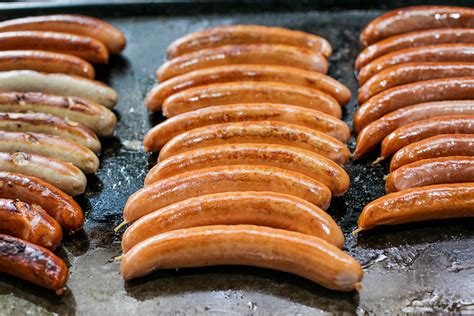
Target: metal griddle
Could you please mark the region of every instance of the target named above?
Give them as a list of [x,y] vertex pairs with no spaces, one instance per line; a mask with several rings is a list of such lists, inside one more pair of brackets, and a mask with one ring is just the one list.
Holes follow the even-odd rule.
[[[79,315],[182,314],[311,314],[329,312],[392,314],[406,312],[457,312],[474,313],[474,220],[446,221],[377,229],[358,238],[351,236],[361,209],[370,201],[385,194],[383,177],[387,172],[387,165],[371,166],[376,154],[363,161],[345,166],[352,179],[351,190],[343,198],[334,198],[329,212],[343,229],[347,238],[345,249],[362,263],[365,269],[363,288],[359,293],[339,293],[325,289],[302,278],[285,273],[249,267],[215,267],[156,272],[149,276],[125,283],[119,275],[119,264],[112,259],[120,253],[120,235],[113,234],[113,229],[122,219],[121,212],[127,197],[140,188],[147,172],[157,157],[143,153],[141,145],[145,132],[153,125],[163,120],[160,114],[148,115],[143,104],[145,95],[155,82],[154,75],[156,69],[164,60],[166,46],[179,36],[214,25],[240,23],[250,23],[282,26],[322,35],[332,43],[335,52],[330,60],[330,75],[349,86],[355,96],[357,87],[353,72],[353,62],[359,50],[357,41],[361,28],[384,11],[370,9],[374,4],[367,1],[321,1],[317,4],[277,2],[254,5],[250,2],[236,3],[193,3],[71,4],[65,5],[51,4],[20,6],[0,11],[0,19],[31,15],[59,13],[82,13],[102,18],[124,31],[129,43],[123,54],[112,58],[110,65],[98,67],[98,79],[110,84],[119,93],[120,101],[116,111],[120,119],[115,137],[103,141],[100,171],[89,178],[88,190],[78,200],[86,212],[85,230],[64,241],[58,253],[70,266],[69,294],[60,298],[49,292],[7,275],[0,275],[0,315],[44,314]],[[344,110],[344,119],[350,126],[356,105],[355,98]],[[413,1],[389,1],[376,9],[389,9],[414,3]],[[469,5],[469,0],[450,3]],[[355,147],[353,138],[349,146]]]

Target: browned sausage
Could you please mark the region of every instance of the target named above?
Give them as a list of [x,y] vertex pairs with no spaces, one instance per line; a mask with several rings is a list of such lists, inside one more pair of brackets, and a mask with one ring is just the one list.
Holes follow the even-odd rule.
[[344,245],[344,235],[330,215],[316,206],[304,200],[291,195],[269,192],[228,192],[200,196],[185,200],[155,211],[142,217],[128,227],[122,237],[122,251],[126,253],[137,244],[156,235],[166,232],[186,228],[214,225],[232,225],[245,224],[272,227],[301,233],[318,237],[340,248]]

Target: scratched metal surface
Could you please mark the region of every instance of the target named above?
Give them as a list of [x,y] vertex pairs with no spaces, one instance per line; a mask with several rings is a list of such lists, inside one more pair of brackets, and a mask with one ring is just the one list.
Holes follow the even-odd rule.
[[[329,312],[391,314],[405,312],[457,312],[474,313],[474,233],[472,220],[450,221],[381,229],[357,238],[351,237],[359,213],[366,203],[384,194],[383,182],[386,166],[373,167],[370,162],[373,158],[345,166],[352,179],[351,189],[344,197],[334,199],[329,211],[343,228],[347,238],[345,249],[364,265],[365,273],[362,290],[358,293],[337,293],[290,274],[248,267],[218,267],[159,272],[132,282],[124,283],[119,274],[119,264],[112,259],[120,254],[119,245],[120,235],[113,234],[113,229],[121,220],[121,211],[128,196],[140,188],[145,175],[155,158],[141,151],[141,140],[149,127],[162,119],[160,115],[150,116],[144,109],[142,100],[154,81],[154,70],[163,62],[166,45],[181,35],[214,25],[236,23],[256,23],[288,27],[322,35],[332,42],[335,51],[331,59],[330,75],[348,85],[355,94],[356,88],[352,64],[358,52],[357,37],[362,27],[383,11],[351,10],[331,10],[323,12],[304,8],[270,10],[263,5],[258,8],[242,5],[224,10],[221,4],[164,5],[94,6],[50,7],[39,10],[27,9],[0,12],[2,18],[44,13],[71,12],[89,14],[104,18],[124,31],[130,43],[122,56],[113,58],[109,66],[99,68],[99,78],[118,90],[120,101],[116,111],[120,119],[115,137],[104,141],[100,171],[90,178],[87,192],[79,199],[87,218],[84,230],[74,237],[65,241],[58,253],[70,266],[69,293],[62,298],[7,275],[0,275],[0,315],[42,314],[93,315],[164,314],[315,314]],[[345,108],[344,119],[350,124],[356,105],[354,100]]]

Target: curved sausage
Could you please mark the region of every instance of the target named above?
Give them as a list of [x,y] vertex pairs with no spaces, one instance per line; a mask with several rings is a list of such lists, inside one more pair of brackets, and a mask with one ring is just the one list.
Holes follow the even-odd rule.
[[254,266],[289,272],[306,278],[321,285],[334,290],[349,291],[360,288],[360,282],[363,276],[362,268],[358,262],[335,246],[319,238],[299,233],[273,228],[248,225],[216,225],[184,229],[161,234],[148,239],[137,245],[124,255],[121,268],[122,276],[127,280],[145,275],[158,268],[164,269],[208,266],[217,265],[243,265]]
[[334,98],[320,91],[294,85],[272,82],[233,82],[229,83],[213,84],[201,87],[191,88],[175,94],[167,98],[163,104],[163,113],[166,117],[170,117],[187,112],[206,107],[212,106],[245,103],[274,103],[300,106],[308,108],[315,109],[340,119],[342,115],[341,106]]
[[7,234],[27,241],[52,250],[56,249],[60,245],[62,238],[62,230],[58,223],[44,210],[39,205],[25,203],[17,200],[5,199],[0,199],[0,234]]
[[101,20],[89,16],[66,14],[60,15],[48,15],[27,17],[8,20],[0,23],[0,32],[15,31],[49,31],[76,34],[91,37],[103,43],[112,54],[118,54],[126,47],[126,40],[124,35],[121,31],[109,24]]
[[98,169],[99,165],[99,161],[96,155],[89,149],[77,143],[60,138],[56,136],[38,133],[26,133],[8,132],[0,131],[0,152],[14,153],[15,152],[23,152],[40,155],[71,163],[86,173],[95,173]]
[[378,73],[368,80],[358,91],[358,101],[360,105],[375,95],[390,88],[414,82],[441,78],[460,77],[474,77],[474,62],[423,62],[419,63],[406,63],[390,67]]
[[195,197],[171,205],[153,212],[142,217],[128,227],[122,237],[122,250],[125,254],[134,246],[143,241],[156,235],[170,231],[186,228],[215,225],[234,225],[245,224],[278,228],[318,237],[340,248],[344,245],[344,236],[341,230],[329,214],[312,204],[295,196],[271,192],[226,192]]
[[358,136],[355,151],[352,157],[355,161],[376,147],[385,137],[398,128],[413,122],[435,117],[457,115],[474,115],[474,100],[463,100],[461,101],[443,101],[422,103],[406,107],[400,109],[385,115],[371,123],[362,129]]
[[455,156],[474,156],[474,135],[470,134],[450,134],[446,135],[440,135],[431,137],[418,142],[416,142],[406,146],[398,151],[392,158],[390,165],[390,170],[391,172],[403,166],[420,160],[440,157]]
[[192,33],[184,36],[171,43],[167,50],[167,54],[168,58],[174,58],[181,55],[205,49],[227,45],[258,44],[281,44],[302,47],[309,49],[315,52],[319,52],[328,58],[332,53],[332,48],[329,42],[322,37],[304,32],[278,27],[273,27],[258,25],[229,25],[227,26],[219,26]]
[[326,73],[328,69],[328,63],[324,55],[306,48],[284,45],[258,44],[250,45],[228,45],[215,48],[205,49],[180,56],[172,59],[161,65],[156,74],[157,78],[162,82],[176,76],[200,69],[226,65],[245,64],[258,64],[288,66],[322,73]]
[[65,292],[65,286],[68,276],[68,270],[64,261],[45,248],[11,236],[0,234],[0,272],[6,273],[17,277],[42,287],[53,290],[60,296]]
[[474,28],[474,9],[466,7],[448,6],[413,6],[393,10],[375,19],[368,24],[360,34],[360,42],[363,47],[367,46],[391,36],[414,31],[421,30],[442,28],[459,27]]
[[454,100],[468,100],[473,98],[474,92],[474,77],[463,77],[461,78],[446,78],[429,80],[403,85],[389,89],[373,97],[359,107],[354,116],[354,129],[356,133],[360,132],[362,128],[386,114],[407,106],[419,103],[435,101]]
[[[211,125],[180,134],[168,142],[160,151],[159,159],[163,160],[174,155],[203,147],[214,146],[226,144],[253,143],[261,143],[292,146],[308,150],[321,155],[339,164],[343,164],[348,160],[350,155],[349,151],[345,145],[334,138],[325,134],[298,125],[269,121],[262,121],[260,122],[241,122]],[[155,147],[148,147],[144,149],[153,151]]]
[[389,193],[412,188],[437,184],[474,182],[474,157],[455,156],[449,157],[441,157],[430,159],[421,160],[401,167],[389,174],[386,180],[386,191]]
[[117,94],[112,88],[98,81],[72,76],[61,74],[48,74],[27,70],[14,71],[0,72],[0,92],[8,92],[12,91],[21,92],[38,92],[54,94],[65,96],[71,96],[84,98],[105,106],[112,109],[116,104],[118,99]]
[[54,186],[34,177],[18,174],[6,172],[0,172],[0,197],[22,201],[27,203],[39,205],[41,207],[60,224],[62,228],[71,234],[81,229],[84,221],[84,215],[79,205],[69,196]]
[[126,222],[132,222],[149,213],[156,210],[189,198],[208,194],[238,191],[267,191],[294,195],[318,206],[325,210],[329,206],[331,198],[331,191],[323,184],[302,174],[278,168],[265,166],[235,165],[233,166],[224,166],[202,169],[181,174],[151,184],[136,192],[128,199],[124,209],[124,218]]
[[202,69],[194,71],[172,78],[161,83],[154,87],[147,95],[146,104],[148,110],[153,111],[159,110],[166,98],[174,94],[190,88],[212,84],[247,81],[253,81],[260,82],[262,81],[286,83],[321,91],[333,97],[342,105],[347,104],[351,97],[351,92],[346,86],[334,79],[324,74],[291,67],[268,65],[248,65],[229,65]]

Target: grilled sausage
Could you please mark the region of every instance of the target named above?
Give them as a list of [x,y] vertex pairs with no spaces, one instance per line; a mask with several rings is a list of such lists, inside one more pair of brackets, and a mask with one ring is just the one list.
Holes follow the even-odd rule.
[[0,112],[37,112],[54,115],[63,118],[68,122],[73,125],[77,122],[86,126],[93,130],[98,136],[110,136],[114,132],[117,120],[115,114],[103,106],[87,100],[75,97],[66,97],[33,92],[0,92]]
[[474,94],[474,77],[463,77],[461,78],[446,78],[429,80],[403,85],[389,89],[373,97],[363,104],[356,112],[354,119],[354,129],[356,133],[360,132],[362,128],[386,114],[407,106],[425,102],[451,100],[461,100],[472,99]]
[[328,69],[328,63],[324,55],[306,48],[283,45],[259,44],[251,45],[228,45],[215,48],[205,49],[180,56],[172,59],[163,64],[157,71],[157,78],[162,82],[176,76],[200,69],[226,65],[245,64],[258,64],[288,66],[317,72],[326,73]]
[[320,91],[294,85],[272,82],[233,82],[229,83],[213,84],[201,87],[191,88],[175,94],[167,98],[163,104],[163,115],[169,117],[202,108],[212,106],[242,103],[276,103],[300,106],[308,108],[315,109],[338,118],[342,117],[342,111],[338,102],[330,96]]
[[142,217],[128,227],[122,237],[122,251],[126,253],[137,244],[156,235],[166,232],[186,228],[214,225],[232,225],[245,224],[272,227],[301,233],[318,237],[340,248],[344,245],[344,235],[331,216],[316,206],[295,196],[271,192],[228,192],[206,195],[188,199],[155,211]]
[[79,205],[69,196],[54,186],[34,177],[18,174],[6,172],[0,172],[0,197],[3,198],[18,200],[31,204],[36,204],[43,208],[46,212],[58,222],[66,232],[73,233],[81,229],[84,221],[84,215]]
[[230,65],[224,66],[201,69],[169,79],[156,86],[148,93],[146,103],[147,109],[151,111],[156,111],[160,109],[162,104],[166,98],[174,94],[190,88],[212,84],[247,81],[254,81],[258,82],[262,81],[286,83],[317,90],[324,92],[336,99],[342,105],[348,103],[351,97],[351,92],[347,87],[336,80],[324,74],[291,67],[268,65]]
[[98,81],[72,76],[61,74],[46,74],[28,70],[0,72],[0,92],[8,92],[12,91],[21,92],[38,92],[54,94],[65,96],[71,96],[84,98],[100,104],[110,108],[114,107],[117,102],[117,94],[113,89]]
[[262,44],[281,44],[302,47],[309,49],[315,52],[319,52],[328,58],[332,53],[332,48],[329,42],[322,37],[304,32],[277,27],[271,27],[259,25],[229,25],[227,26],[220,26],[207,29],[186,35],[178,39],[171,43],[167,50],[167,54],[168,58],[173,58],[188,53],[210,48],[214,48],[225,45]]
[[325,210],[329,206],[331,198],[331,191],[323,184],[302,174],[287,170],[265,166],[236,165],[232,166],[224,166],[202,169],[181,174],[153,183],[138,191],[129,197],[124,209],[124,218],[126,222],[131,222],[153,211],[192,197],[208,194],[238,191],[267,191],[294,195],[314,204]]
[[474,135],[470,134],[450,134],[446,135],[440,135],[431,137],[418,142],[416,142],[406,146],[398,151],[392,158],[390,165],[390,170],[391,172],[403,166],[420,160],[440,157],[455,156],[474,156]]
[[248,225],[218,225],[184,229],[161,234],[148,239],[137,245],[124,255],[121,268],[122,276],[127,280],[145,275],[158,268],[164,269],[194,267],[218,265],[243,265],[254,266],[279,270],[299,275],[328,288],[343,291],[349,291],[360,288],[360,282],[363,276],[362,268],[358,262],[335,246],[319,238],[299,233],[273,228]]
[[393,10],[375,19],[368,24],[360,34],[360,42],[363,47],[370,45],[391,36],[414,31],[430,29],[459,27],[474,28],[474,9],[465,7],[447,6],[412,6]]
[[410,123],[434,117],[456,115],[474,115],[474,100],[465,100],[463,101],[443,101],[423,103],[405,107],[385,115],[366,126],[360,133],[357,138],[357,142],[355,151],[352,157],[355,161],[376,147],[385,137],[398,128],[406,125]]
[[85,191],[87,180],[83,173],[77,168],[71,164],[54,159],[38,155],[30,154],[22,152],[8,153],[0,152],[0,171],[17,173],[38,178],[57,187],[68,195],[75,196],[81,194]]
[[96,155],[89,149],[77,143],[63,139],[57,136],[38,133],[26,133],[8,132],[0,131],[0,152],[5,152],[9,153],[18,152],[25,152],[31,154],[36,154],[71,163],[86,173],[95,173],[98,169],[99,165],[99,161]]
[[64,261],[45,248],[34,244],[8,235],[0,234],[0,272],[6,273],[30,282],[42,287],[53,290],[59,295],[63,294],[65,290],[65,286],[68,276],[68,271]]
[[[350,155],[349,151],[345,145],[334,138],[325,134],[298,125],[269,121],[262,121],[260,122],[243,122],[220,124],[213,125],[192,130],[181,134],[175,137],[164,146],[160,152],[159,159],[162,160],[177,154],[204,147],[221,145],[225,144],[252,143],[261,143],[283,145],[296,147],[308,150],[330,159],[339,164],[343,164],[348,160]],[[155,146],[150,147],[146,147],[145,150],[157,151]]]
[[101,20],[92,17],[80,15],[62,14],[64,15],[52,15],[28,17],[8,20],[0,23],[0,32],[15,31],[49,31],[82,35],[93,38],[103,43],[112,54],[118,54],[126,47],[126,40],[124,35],[121,31],[109,24]]
[[301,173],[318,181],[324,184],[330,189],[332,194],[336,196],[342,195],[349,189],[350,179],[346,172],[336,163],[322,156],[309,151],[290,146],[286,146],[266,144],[230,144],[211,147],[206,147],[190,151],[174,156],[162,161],[153,167],[148,174],[145,180],[145,185],[179,174],[190,171],[219,166],[232,165],[263,165],[276,167]]
[[0,50],[40,50],[49,51],[76,56],[94,64],[104,64],[108,63],[109,53],[103,43],[92,38],[84,36],[66,33],[54,32],[30,31],[13,31],[9,32],[0,32]]

